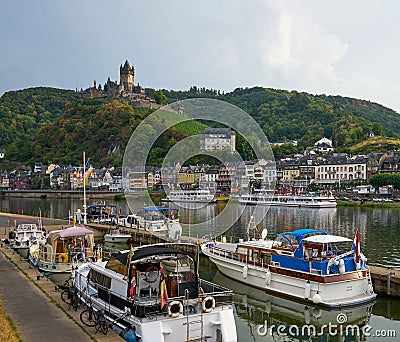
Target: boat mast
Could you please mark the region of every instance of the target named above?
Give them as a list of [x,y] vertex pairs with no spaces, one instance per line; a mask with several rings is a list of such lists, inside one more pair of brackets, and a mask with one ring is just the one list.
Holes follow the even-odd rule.
[[85,172],[86,164],[85,155],[85,151],[83,151],[83,192],[84,196],[83,201],[84,222],[85,226],[87,223],[87,213],[86,196],[86,183]]

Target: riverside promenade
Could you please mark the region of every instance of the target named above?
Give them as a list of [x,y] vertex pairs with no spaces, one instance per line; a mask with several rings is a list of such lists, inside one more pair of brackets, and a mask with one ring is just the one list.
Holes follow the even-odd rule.
[[[45,278],[36,279],[41,273],[37,270],[30,267],[28,262],[22,258],[5,244],[0,244],[0,293],[5,311],[16,326],[20,337],[23,342],[62,341],[101,341],[114,342],[125,341],[110,329],[106,336],[100,332],[96,333],[94,328],[87,327],[82,324],[79,317],[82,308],[68,310],[68,305],[61,300],[61,293],[49,279]],[[0,214],[0,235],[2,239],[8,237],[7,221],[19,215],[6,215]],[[46,229],[51,230],[61,228],[63,222],[59,222],[51,220],[45,220]]]

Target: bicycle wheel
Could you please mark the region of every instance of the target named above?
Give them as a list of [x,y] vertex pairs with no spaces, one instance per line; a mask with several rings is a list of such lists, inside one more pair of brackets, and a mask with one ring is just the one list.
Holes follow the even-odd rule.
[[95,314],[93,311],[93,309],[86,309],[82,311],[80,315],[80,319],[83,324],[89,327],[95,327]]
[[96,333],[100,331],[104,333],[102,334],[107,334],[108,330],[108,323],[104,316],[103,317],[102,313],[98,313],[98,316],[95,325]]
[[101,322],[101,330],[105,336],[108,332],[108,322],[105,320]]
[[61,297],[62,301],[66,303],[66,304],[70,304],[71,302],[71,296],[70,289],[68,288],[64,290],[61,293]]
[[71,300],[69,306],[68,310],[69,309],[72,307],[76,312],[77,310],[79,305],[79,301],[77,296],[75,295],[77,294],[73,294],[71,297]]

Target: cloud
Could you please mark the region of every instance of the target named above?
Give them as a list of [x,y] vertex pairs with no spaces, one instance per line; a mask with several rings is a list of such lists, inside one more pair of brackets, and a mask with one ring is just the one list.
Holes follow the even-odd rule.
[[299,1],[254,0],[250,2],[231,0],[192,2],[172,0],[168,2],[158,1],[137,3],[123,0],[115,3],[99,0],[42,1],[39,5],[27,0],[7,3],[0,13],[0,39],[2,50],[0,57],[0,92],[40,85],[74,89],[90,87],[94,80],[103,84],[109,75],[114,81],[119,79],[119,65],[127,59],[136,67],[136,80],[146,87],[177,89],[188,89],[192,84],[229,91],[237,87],[258,86],[365,98],[400,109],[397,93],[400,84],[396,75],[400,47],[395,40],[400,32],[400,23],[396,18],[400,3],[388,0],[387,5],[379,6],[372,1],[355,2],[339,1],[330,3],[313,0]]

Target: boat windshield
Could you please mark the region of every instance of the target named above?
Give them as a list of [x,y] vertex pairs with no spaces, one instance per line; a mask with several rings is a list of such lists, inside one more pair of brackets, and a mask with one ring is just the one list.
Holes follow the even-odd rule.
[[275,240],[272,246],[273,248],[277,248],[275,247],[282,249],[294,250],[298,248],[298,245],[296,237],[291,235],[279,235]]

